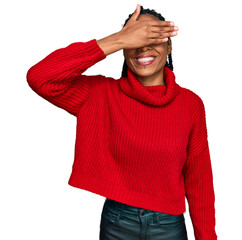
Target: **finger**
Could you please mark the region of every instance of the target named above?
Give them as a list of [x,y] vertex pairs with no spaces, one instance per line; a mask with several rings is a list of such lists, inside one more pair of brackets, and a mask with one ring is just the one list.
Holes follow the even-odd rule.
[[170,32],[177,31],[180,29],[176,29],[175,26],[171,27],[163,27],[157,26],[153,26],[149,29],[153,32]]
[[165,42],[169,41],[168,40],[168,38],[152,38],[154,39],[150,39],[148,40],[148,44],[146,45],[152,45],[159,44]]
[[140,13],[140,6],[141,5],[137,4],[137,7],[132,16],[130,19],[132,21],[137,21],[138,18]]
[[165,27],[168,26],[166,27],[174,26],[174,23],[172,21],[168,21],[156,20],[151,20],[150,23],[152,26],[158,26]]
[[164,38],[168,36],[164,36],[166,35],[160,32],[153,32],[149,34],[148,33],[148,38],[154,39],[155,38]]
[[148,36],[150,37],[148,38],[162,38],[173,37],[177,35],[177,31],[173,31],[175,32],[167,32],[169,33],[165,32],[158,32],[160,33],[156,32],[154,32]]

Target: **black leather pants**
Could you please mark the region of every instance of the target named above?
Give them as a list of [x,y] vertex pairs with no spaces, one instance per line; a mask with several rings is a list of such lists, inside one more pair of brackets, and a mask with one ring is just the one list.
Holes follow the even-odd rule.
[[177,215],[172,215],[165,213],[158,212],[125,204],[106,198],[103,208],[101,217],[100,230],[100,240],[188,240],[187,235],[184,216],[183,214]]

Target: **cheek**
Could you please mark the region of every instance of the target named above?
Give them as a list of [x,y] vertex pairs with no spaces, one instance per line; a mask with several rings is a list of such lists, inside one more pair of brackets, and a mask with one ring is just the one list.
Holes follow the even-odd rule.
[[133,54],[134,54],[132,50],[130,49],[128,50],[123,50],[123,52],[124,56],[129,57]]
[[129,66],[133,64],[134,63],[132,63],[134,59],[133,59],[132,55],[133,57],[134,54],[130,52],[126,52],[124,56],[126,60],[127,65]]
[[167,49],[166,48],[162,48],[156,51],[159,52],[160,56],[160,61],[165,61],[167,58]]
[[153,45],[153,48],[156,52],[161,54],[161,55],[165,53],[167,50],[167,46],[168,46],[166,42],[163,43],[155,45]]

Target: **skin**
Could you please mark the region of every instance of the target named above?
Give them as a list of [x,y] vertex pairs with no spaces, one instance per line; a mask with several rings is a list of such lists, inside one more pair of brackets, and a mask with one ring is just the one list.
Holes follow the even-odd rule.
[[[137,78],[144,86],[165,85],[164,78],[164,68],[167,58],[168,54],[170,54],[172,50],[172,43],[169,37],[168,41],[139,48],[133,49],[123,49],[123,54],[126,60],[127,65],[130,70],[134,73]],[[152,64],[145,66],[138,65],[135,60],[135,58],[140,55],[152,55],[156,56],[155,60]],[[154,16],[150,14],[145,14],[138,17],[137,21],[142,20],[154,20],[161,21]]]

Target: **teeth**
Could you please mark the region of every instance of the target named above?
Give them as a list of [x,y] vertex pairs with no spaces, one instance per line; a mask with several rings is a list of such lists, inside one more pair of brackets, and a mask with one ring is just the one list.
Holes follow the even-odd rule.
[[149,57],[145,58],[140,58],[136,60],[139,62],[146,62],[150,61],[154,59],[154,57]]

